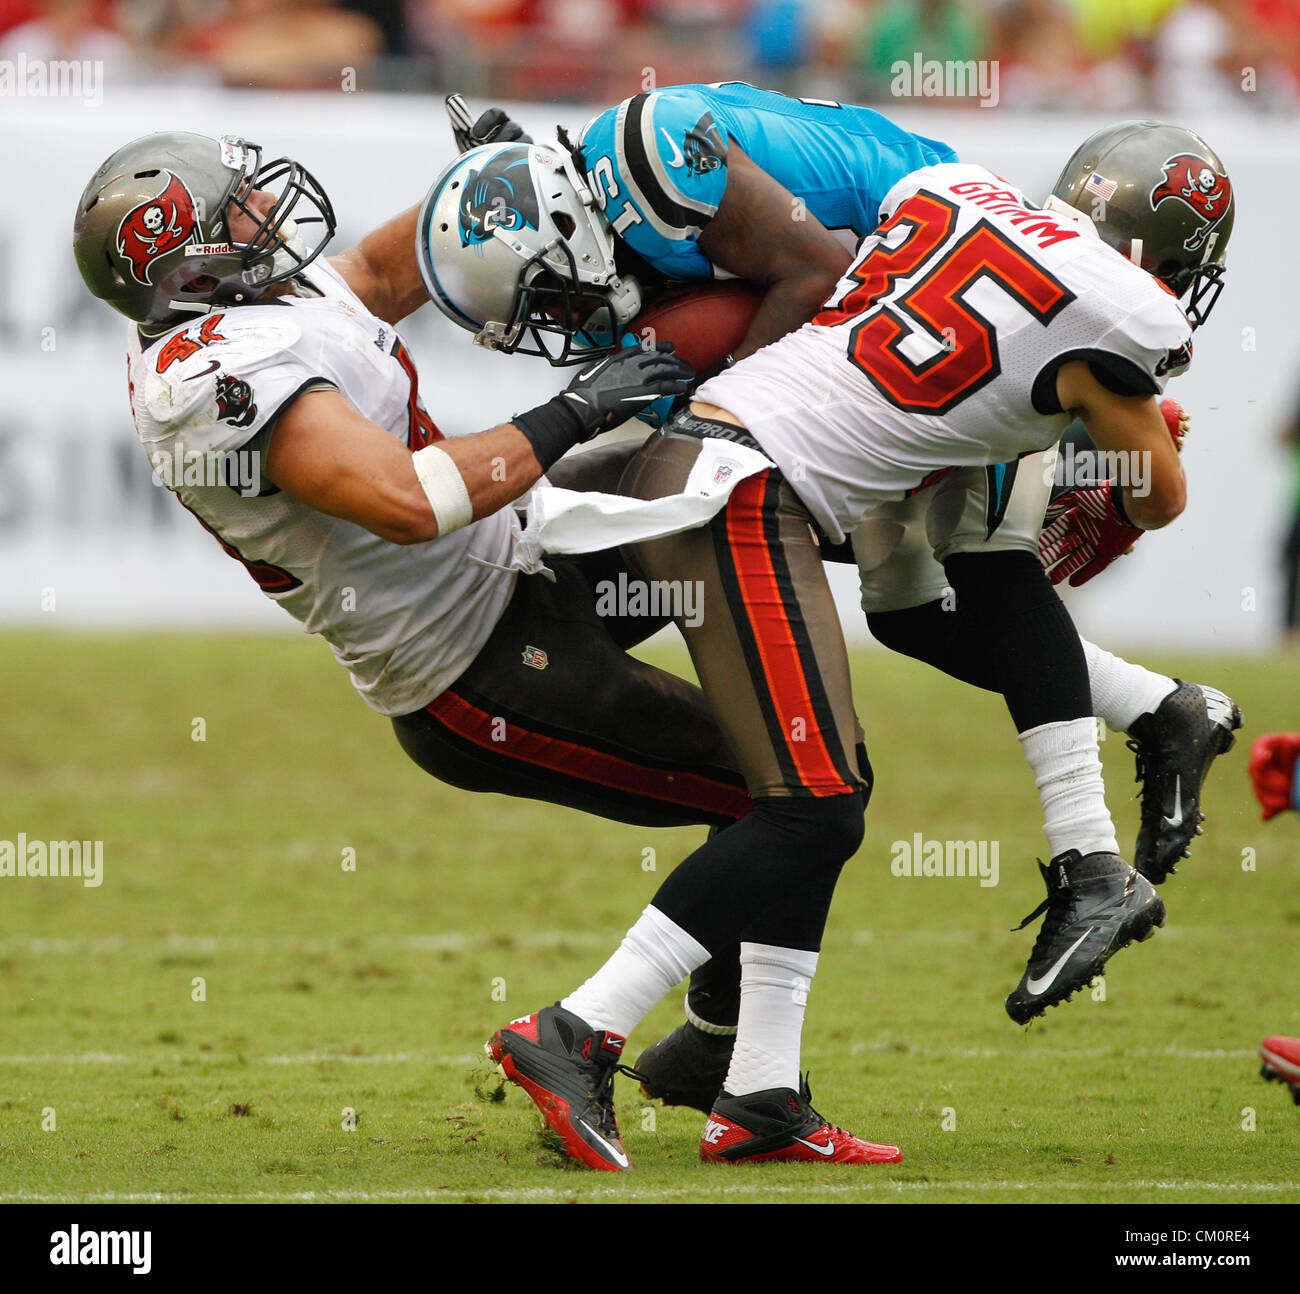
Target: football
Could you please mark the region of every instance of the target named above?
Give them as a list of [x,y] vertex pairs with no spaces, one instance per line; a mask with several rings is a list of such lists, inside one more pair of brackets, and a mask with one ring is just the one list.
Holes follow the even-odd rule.
[[697,285],[672,287],[653,296],[642,311],[628,326],[628,334],[643,342],[672,342],[677,354],[688,362],[697,374],[707,373],[729,355],[745,336],[763,297],[763,289],[745,282],[730,280]]
[[1160,402],[1159,407],[1176,449],[1181,453],[1183,442],[1190,425],[1190,418],[1178,401],[1172,398],[1166,398]]

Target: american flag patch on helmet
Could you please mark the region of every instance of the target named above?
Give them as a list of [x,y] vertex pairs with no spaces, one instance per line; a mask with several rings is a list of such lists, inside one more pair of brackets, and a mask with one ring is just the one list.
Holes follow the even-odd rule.
[[1117,190],[1117,182],[1106,179],[1094,171],[1088,177],[1085,183],[1085,189],[1104,200],[1110,199]]

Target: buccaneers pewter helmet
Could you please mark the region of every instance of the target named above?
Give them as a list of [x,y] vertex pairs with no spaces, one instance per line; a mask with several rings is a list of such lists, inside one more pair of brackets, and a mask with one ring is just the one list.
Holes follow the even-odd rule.
[[1196,133],[1167,123],[1131,121],[1101,130],[1086,140],[1068,161],[1045,205],[1072,208],[1089,216],[1102,240],[1164,283],[1179,298],[1191,291],[1184,311],[1194,328],[1207,318],[1222,289],[1226,250],[1235,217],[1232,185],[1217,154]]
[[[334,214],[329,200],[311,174],[287,157],[262,164],[260,146],[235,137],[212,138],[181,132],[164,132],[138,139],[118,150],[97,170],[79,201],[74,231],[74,253],[89,291],[135,321],[158,327],[216,306],[254,302],[272,285],[294,275],[319,254],[335,231]],[[228,217],[232,205],[251,219],[257,228],[245,243],[232,242]],[[249,194],[258,189],[271,192],[277,200],[263,219],[244,205]],[[309,224],[323,225],[322,235],[310,249],[298,230]],[[313,214],[292,216],[305,204]]]
[[617,272],[613,236],[567,149],[556,143],[486,144],[463,153],[435,180],[418,213],[416,251],[425,288],[438,309],[459,325],[476,333],[475,341],[492,349],[545,356],[554,364],[580,363],[615,349],[622,329],[641,309],[641,290],[635,279]]

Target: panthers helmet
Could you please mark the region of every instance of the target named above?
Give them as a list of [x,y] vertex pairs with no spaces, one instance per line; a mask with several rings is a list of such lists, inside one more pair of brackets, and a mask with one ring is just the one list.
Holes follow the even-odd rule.
[[1068,161],[1045,205],[1088,215],[1102,240],[1161,281],[1179,298],[1189,295],[1184,310],[1193,328],[1205,322],[1222,289],[1226,250],[1235,215],[1232,185],[1217,154],[1194,132],[1174,125],[1148,121],[1130,121],[1101,130],[1084,142]]
[[[89,291],[145,327],[161,328],[212,308],[254,302],[273,285],[293,276],[320,254],[336,229],[332,204],[314,178],[298,163],[283,157],[263,164],[260,146],[232,136],[217,139],[181,132],[163,132],[138,139],[116,151],[95,173],[78,203],[74,232],[74,254]],[[245,243],[233,243],[228,222],[232,206],[254,221],[256,229]],[[256,189],[271,192],[277,200],[263,219],[244,203]],[[310,248],[300,231],[304,225],[321,225],[320,236]],[[311,214],[293,216],[306,205]]]
[[557,143],[514,143],[481,145],[462,154],[438,176],[422,203],[417,223],[416,252],[427,295],[450,320],[475,333],[476,343],[503,352],[540,355],[557,365],[579,363],[616,349],[622,328],[641,310],[641,288],[635,279],[617,272],[613,234],[566,148]]

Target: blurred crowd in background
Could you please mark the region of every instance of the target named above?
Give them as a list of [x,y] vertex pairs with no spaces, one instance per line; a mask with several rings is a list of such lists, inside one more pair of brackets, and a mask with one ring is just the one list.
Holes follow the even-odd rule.
[[0,0],[0,59],[92,59],[104,62],[106,85],[171,81],[280,89],[431,90],[449,87],[484,98],[612,102],[643,86],[737,78],[804,96],[877,103],[908,96],[922,87],[898,77],[899,63],[995,60],[998,103],[1021,108],[1227,108],[1288,113],[1300,105],[1300,0]]

